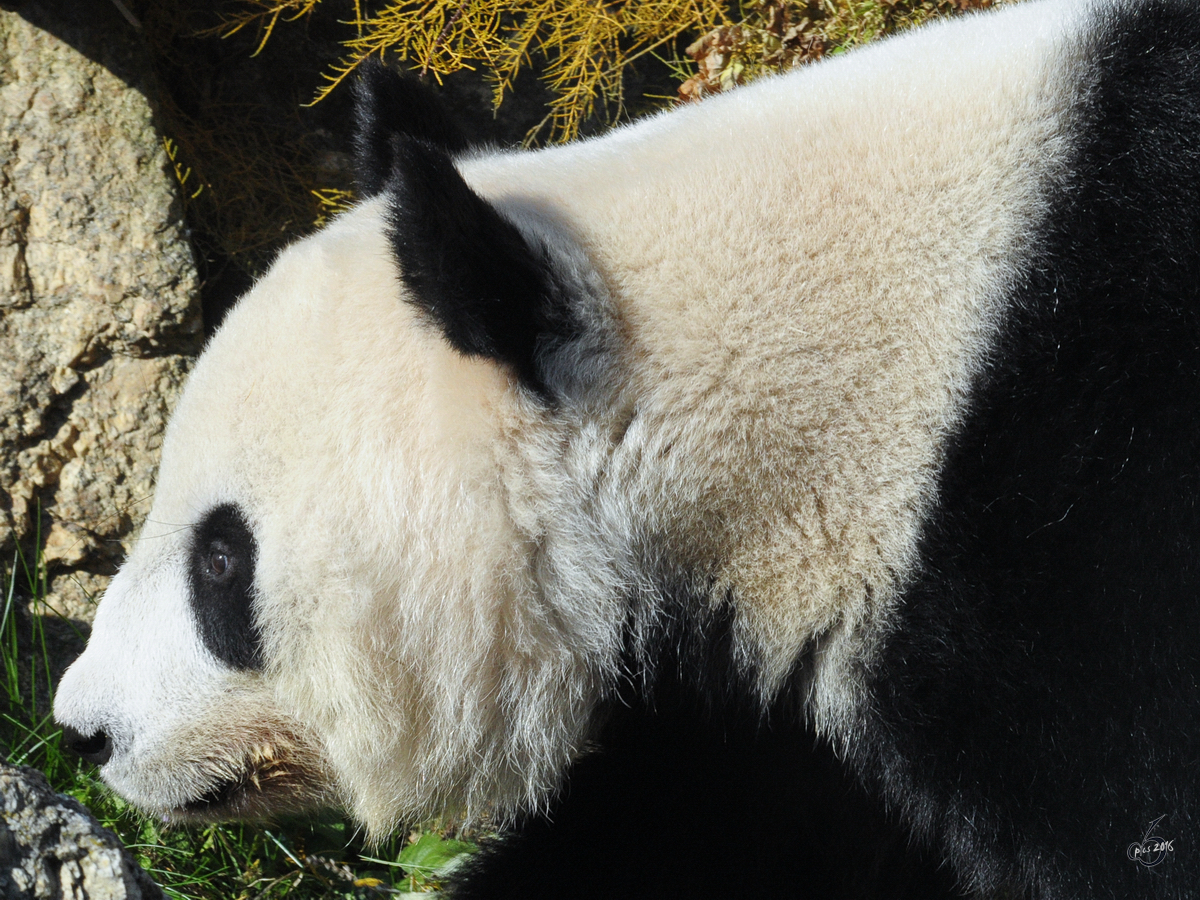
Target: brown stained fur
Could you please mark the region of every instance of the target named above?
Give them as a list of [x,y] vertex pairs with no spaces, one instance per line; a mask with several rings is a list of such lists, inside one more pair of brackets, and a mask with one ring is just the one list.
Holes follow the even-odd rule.
[[179,762],[196,774],[204,785],[190,802],[168,814],[179,821],[219,821],[233,819],[260,819],[280,814],[309,811],[325,805],[332,797],[328,787],[329,777],[321,761],[321,755],[311,741],[300,737],[298,727],[275,721],[249,733],[238,728],[236,733],[192,738],[181,734],[181,745],[187,747],[213,746],[215,753]]

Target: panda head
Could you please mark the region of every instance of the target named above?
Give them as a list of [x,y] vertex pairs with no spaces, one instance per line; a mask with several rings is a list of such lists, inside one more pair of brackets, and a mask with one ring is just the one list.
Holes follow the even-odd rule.
[[[100,603],[89,644],[59,686],[54,709],[70,744],[97,763],[112,788],[146,811],[172,819],[254,817],[333,803],[345,806],[377,836],[404,819],[446,811],[502,815],[541,803],[583,740],[596,686],[617,638],[598,602],[550,596],[548,534],[564,524],[551,509],[571,502],[555,493],[567,480],[548,472],[587,388],[574,374],[603,364],[595,320],[603,315],[603,288],[563,229],[533,210],[486,201],[468,186],[448,154],[454,134],[411,87],[380,68],[369,71],[359,88],[358,157],[368,199],[320,233],[291,247],[229,315],[200,358],[167,430],[153,506],[136,545]],[[578,584],[571,597],[599,596]]]

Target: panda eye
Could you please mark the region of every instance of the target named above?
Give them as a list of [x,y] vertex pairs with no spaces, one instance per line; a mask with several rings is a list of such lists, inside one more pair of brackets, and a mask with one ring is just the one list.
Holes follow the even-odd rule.
[[209,568],[212,575],[219,578],[225,575],[231,566],[231,561],[229,555],[221,549],[214,549],[210,555],[209,560]]
[[189,602],[200,640],[214,657],[235,669],[246,670],[262,669],[264,662],[262,640],[255,613],[255,572],[257,556],[257,545],[249,520],[236,505],[226,504],[210,509],[196,524],[192,540],[189,579]]

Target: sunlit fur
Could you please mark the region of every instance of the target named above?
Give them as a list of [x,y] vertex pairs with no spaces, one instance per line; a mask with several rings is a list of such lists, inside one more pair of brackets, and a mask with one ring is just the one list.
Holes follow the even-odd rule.
[[[661,578],[680,572],[707,604],[733,603],[737,658],[769,698],[805,650],[815,650],[808,712],[839,741],[856,697],[850,663],[864,659],[913,562],[921,517],[933,495],[941,444],[954,425],[1042,210],[1045,189],[1065,158],[1082,3],[1057,2],[941,25],[628,127],[601,139],[533,153],[482,153],[459,162],[465,180],[527,234],[552,245],[582,292],[591,349],[556,360],[567,401],[553,408],[529,394],[499,365],[455,353],[406,300],[385,235],[382,198],[368,201],[286,252],[229,316],[197,365],[165,440],[158,492],[141,540],[103,600],[89,648],[62,681],[55,714],[81,731],[107,728],[117,748],[103,775],[117,790],[148,810],[176,815],[252,758],[297,752],[316,802],[341,801],[375,835],[432,811],[503,814],[543,805],[589,737],[590,712],[618,678],[622,648],[655,628]],[[255,612],[265,631],[266,671],[233,674],[205,655],[186,608],[183,550],[190,525],[221,502],[242,507],[259,543]],[[297,805],[290,786],[279,805]]]

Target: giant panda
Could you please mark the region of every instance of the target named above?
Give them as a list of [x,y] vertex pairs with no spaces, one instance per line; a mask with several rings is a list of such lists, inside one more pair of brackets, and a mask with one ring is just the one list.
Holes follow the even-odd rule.
[[943,23],[570,145],[526,153],[472,148],[427,95],[377,67],[359,84],[356,144],[363,200],[319,233],[293,244],[230,313],[198,361],[164,439],[156,497],[138,541],[101,601],[87,649],[64,676],[54,706],[67,740],[138,808],[177,821],[263,817],[340,804],[376,838],[405,822],[445,813],[502,829],[451,888],[460,897],[1160,898],[1195,898],[1200,879],[1200,8],[1192,0],[1042,0]]

